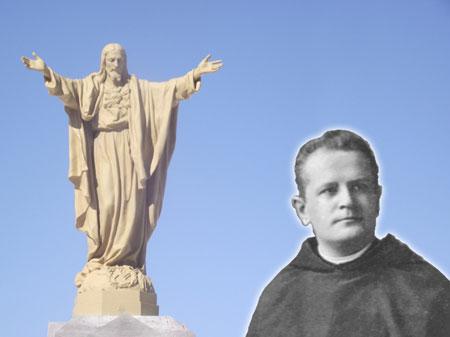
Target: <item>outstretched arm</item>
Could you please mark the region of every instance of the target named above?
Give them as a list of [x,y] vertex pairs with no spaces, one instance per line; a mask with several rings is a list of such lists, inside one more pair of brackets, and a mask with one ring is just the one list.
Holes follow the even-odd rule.
[[80,84],[81,80],[72,80],[64,77],[58,74],[48,67],[42,58],[40,58],[34,51],[33,53],[34,59],[22,56],[21,60],[25,67],[32,70],[37,71],[43,74],[46,86],[50,95],[57,96],[63,101],[65,106],[75,110],[80,110],[79,103],[79,91],[81,87]]
[[33,55],[35,59],[29,58],[22,56],[21,59],[22,63],[24,64],[26,68],[37,71],[41,72],[44,76],[47,81],[49,80],[51,76],[48,68],[43,59],[38,56],[35,52],[32,52],[32,56]]
[[204,58],[194,70],[194,81],[198,82],[203,74],[212,73],[217,71],[223,66],[223,62],[220,60],[209,61],[209,60],[211,56],[210,54]]
[[207,55],[199,64],[196,68],[190,71],[186,75],[167,81],[175,83],[175,96],[176,100],[181,100],[189,98],[191,94],[199,90],[201,77],[204,74],[212,73],[217,71],[221,68],[223,64],[221,60],[209,61],[211,55]]

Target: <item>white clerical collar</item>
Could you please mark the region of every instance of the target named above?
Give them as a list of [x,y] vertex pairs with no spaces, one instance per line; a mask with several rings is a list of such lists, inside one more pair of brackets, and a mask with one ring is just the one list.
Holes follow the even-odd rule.
[[347,256],[341,257],[330,256],[325,254],[321,251],[320,244],[318,247],[318,252],[321,257],[328,262],[339,265],[340,264],[346,263],[354,260],[358,258],[364,254],[370,247],[373,243],[371,242],[363,248],[357,252]]

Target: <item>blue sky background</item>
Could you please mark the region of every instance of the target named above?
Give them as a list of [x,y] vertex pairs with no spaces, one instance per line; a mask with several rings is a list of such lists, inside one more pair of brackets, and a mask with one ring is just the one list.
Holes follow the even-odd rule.
[[309,230],[299,224],[290,205],[290,198],[295,192],[292,165],[299,144],[329,128],[341,127],[354,129],[370,139],[379,159],[384,192],[377,234],[393,233],[449,275],[450,193],[450,1],[436,0],[246,1],[14,1],[0,3],[0,74],[1,78],[0,153],[2,159],[0,181],[0,280],[2,335],[10,337],[46,335],[48,321],[69,321],[75,296],[74,277],[85,263],[86,250],[85,237],[74,229],[73,189],[67,178],[68,159],[67,120],[61,102],[47,94],[40,74],[25,70],[18,59],[35,51],[52,67],[65,76],[78,79],[98,69],[101,49],[108,42],[119,42],[128,50],[128,70],[142,78],[158,81],[181,75],[195,66],[208,53],[225,61],[221,72],[204,78],[201,91],[180,107],[177,145],[170,169],[163,212],[157,229],[149,243],[147,268],[158,293],[161,314],[173,316],[196,332],[198,336],[230,337],[244,335],[261,289],[274,274],[293,257]]

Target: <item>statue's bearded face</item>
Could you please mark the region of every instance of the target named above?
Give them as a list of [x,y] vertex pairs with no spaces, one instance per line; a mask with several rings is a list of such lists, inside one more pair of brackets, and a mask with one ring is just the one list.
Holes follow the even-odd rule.
[[126,75],[125,73],[126,69],[125,58],[120,50],[111,50],[106,54],[105,61],[105,68],[108,75],[114,82],[121,82]]

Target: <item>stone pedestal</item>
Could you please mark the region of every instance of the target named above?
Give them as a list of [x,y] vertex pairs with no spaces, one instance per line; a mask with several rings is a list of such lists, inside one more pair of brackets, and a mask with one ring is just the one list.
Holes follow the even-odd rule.
[[86,291],[82,293],[78,293],[76,298],[73,312],[73,316],[96,315],[119,315],[123,313],[128,313],[132,315],[153,315],[157,316],[159,312],[155,293],[144,292],[137,289],[112,289],[110,290],[104,290],[100,291],[96,290]]
[[157,297],[151,281],[141,270],[130,266],[112,266],[96,265],[94,266],[87,266],[78,275],[76,279],[76,283],[78,287],[77,295],[73,312],[73,316],[108,315],[113,316],[125,313],[133,315],[158,315]]
[[168,316],[133,316],[126,314],[118,316],[81,316],[72,318],[69,322],[49,322],[48,333],[47,337],[195,337],[195,334],[187,329],[187,327]]

